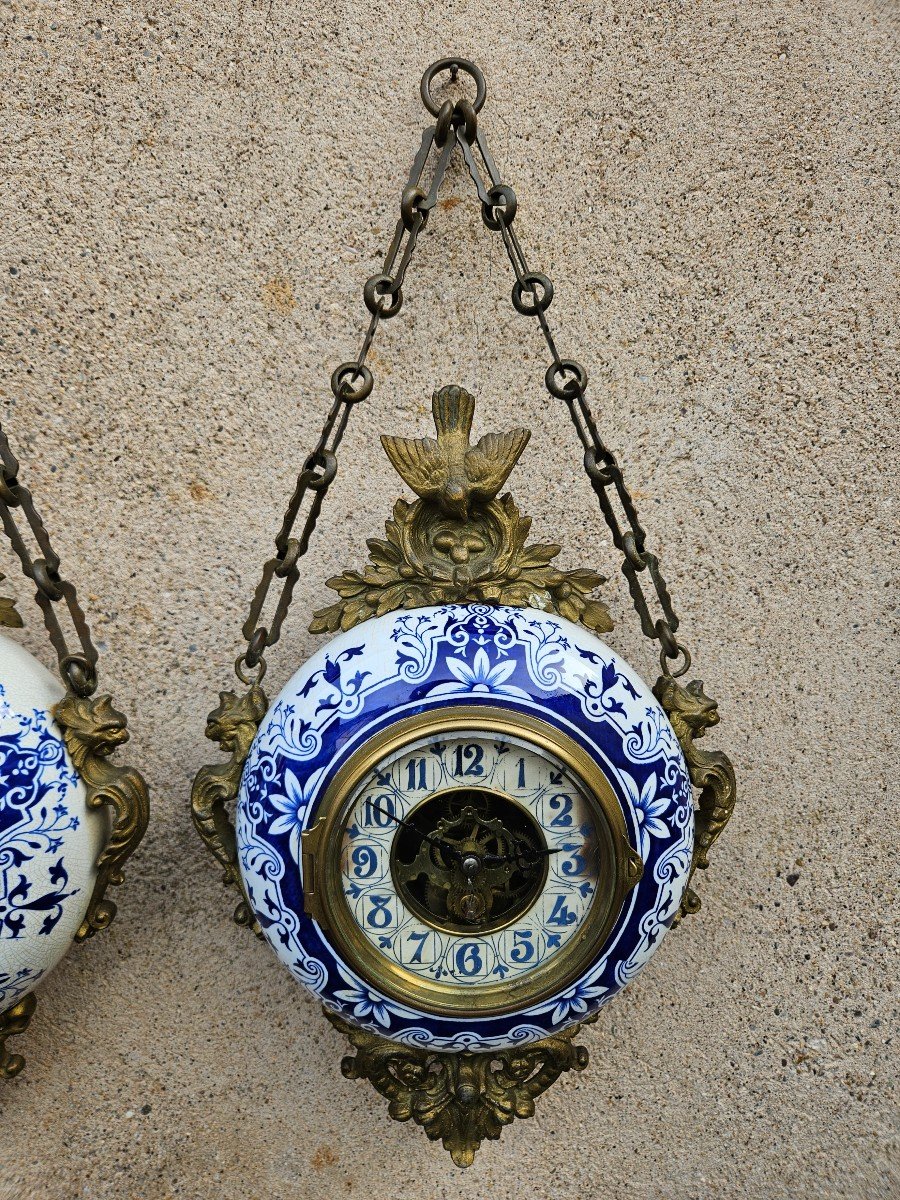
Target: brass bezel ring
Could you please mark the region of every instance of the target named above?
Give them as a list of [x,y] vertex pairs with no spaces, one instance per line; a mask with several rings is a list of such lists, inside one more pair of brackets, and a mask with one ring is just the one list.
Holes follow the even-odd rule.
[[[626,896],[639,880],[644,864],[629,843],[623,811],[605,774],[584,748],[549,723],[529,715],[481,704],[426,711],[393,724],[360,746],[335,774],[315,811],[315,869],[304,851],[304,889],[313,887],[321,915],[316,917],[325,938],[334,944],[334,951],[383,994],[429,1014],[448,1016],[475,1012],[480,1017],[497,1016],[519,1010],[562,992],[596,960],[621,911]],[[364,935],[355,922],[341,883],[341,859],[344,825],[359,785],[376,761],[422,736],[484,728],[504,736],[527,741],[559,758],[578,782],[594,814],[597,834],[598,886],[583,925],[566,946],[548,962],[512,983],[463,986],[427,980],[384,957]]]

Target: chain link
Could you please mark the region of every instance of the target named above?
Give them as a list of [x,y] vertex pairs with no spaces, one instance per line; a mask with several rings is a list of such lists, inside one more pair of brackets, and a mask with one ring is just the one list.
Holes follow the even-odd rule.
[[[460,127],[457,138],[482,205],[482,219],[489,229],[499,232],[515,276],[511,301],[518,312],[537,318],[552,360],[545,374],[545,384],[552,397],[564,401],[584,451],[584,466],[617,549],[624,557],[622,569],[645,636],[659,642],[661,670],[674,678],[687,673],[691,660],[688,650],[674,637],[680,624],[656,556],[645,548],[645,534],[615,455],[603,442],[585,394],[588,382],[587,371],[578,361],[561,358],[546,315],[554,294],[552,282],[543,273],[531,271],[513,226],[518,204],[513,188],[503,183],[480,130],[470,139],[467,128]],[[652,590],[662,615],[654,618],[642,578],[645,571],[652,584]]]
[[[60,559],[53,549],[46,529],[36,509],[30,491],[18,481],[19,464],[10,448],[5,432],[0,426],[0,520],[26,577],[32,580],[36,588],[35,598],[43,614],[45,626],[58,659],[60,673],[66,686],[78,697],[91,696],[97,687],[96,667],[98,654],[92,640],[85,615],[78,602],[75,586],[60,576]],[[81,649],[75,653],[71,650],[57,614],[57,607],[60,601],[64,602]],[[29,547],[28,541],[13,510],[19,510],[37,548],[36,556]]]

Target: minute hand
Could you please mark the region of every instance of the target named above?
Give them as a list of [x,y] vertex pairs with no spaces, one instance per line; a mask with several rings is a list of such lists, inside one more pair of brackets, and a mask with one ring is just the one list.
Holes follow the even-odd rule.
[[457,848],[444,841],[434,838],[423,831],[415,824],[382,808],[373,801],[371,806],[373,810],[387,817],[402,826],[411,830],[424,841],[450,854],[457,859],[461,856]]
[[528,848],[521,850],[517,854],[505,855],[485,855],[483,861],[487,865],[494,865],[511,862],[517,862],[523,859],[536,859],[567,851],[566,846],[539,850]]

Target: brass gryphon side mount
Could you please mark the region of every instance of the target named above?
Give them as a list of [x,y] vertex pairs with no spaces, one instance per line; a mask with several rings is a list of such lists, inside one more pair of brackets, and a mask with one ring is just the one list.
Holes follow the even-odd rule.
[[[545,379],[551,395],[566,405],[585,450],[585,467],[613,537],[645,635],[659,643],[662,672],[654,690],[679,739],[698,798],[695,845],[689,875],[708,866],[710,849],[730,817],[736,796],[734,770],[725,753],[700,751],[695,742],[720,719],[700,680],[682,686],[677,679],[690,668],[690,654],[674,637],[679,624],[656,558],[645,547],[645,537],[616,459],[601,440],[585,398],[586,372],[577,362],[560,358],[545,318],[554,291],[547,276],[529,270],[512,227],[517,202],[511,188],[501,183],[477,119],[485,94],[483,74],[471,62],[443,59],[424,73],[421,95],[437,122],[426,132],[401,204],[401,217],[382,272],[368,281],[364,295],[373,319],[358,360],[340,366],[331,378],[335,401],[319,442],[306,462],[243,631],[249,646],[235,666],[246,692],[222,691],[205,733],[232,757],[226,765],[202,767],[193,786],[192,809],[197,830],[224,871],[224,880],[241,894],[234,920],[261,935],[243,890],[229,805],[235,802],[248,749],[269,705],[260,683],[265,670],[264,649],[277,641],[303,555],[338,465],[335,455],[350,409],[370,394],[373,378],[363,363],[379,320],[395,316],[402,304],[402,282],[417,238],[434,203],[451,152],[458,146],[476,185],[486,226],[501,233],[516,276],[512,301],[519,312],[537,317],[553,357]],[[437,439],[381,438],[387,456],[418,500],[397,499],[383,539],[368,540],[369,564],[362,570],[349,569],[327,582],[340,599],[314,613],[310,628],[315,633],[337,632],[393,610],[466,601],[543,609],[580,623],[599,634],[613,628],[606,605],[593,594],[605,579],[592,570],[560,570],[552,564],[561,549],[555,544],[527,544],[530,521],[501,489],[531,435],[523,428],[470,441],[474,400],[463,388],[452,386],[439,389],[432,398]],[[391,1118],[418,1123],[432,1140],[440,1140],[458,1166],[469,1166],[483,1140],[498,1138],[505,1124],[534,1114],[535,1100],[565,1072],[586,1067],[588,1051],[574,1042],[581,1025],[515,1050],[449,1053],[409,1047],[353,1026],[327,1010],[326,1015],[357,1052],[341,1060],[345,1077],[367,1079],[388,1101]],[[476,100],[435,101],[431,81],[442,70],[469,74],[477,84]],[[259,621],[266,593],[275,578],[282,580],[282,592],[269,627]],[[639,578],[648,574],[663,615],[654,620]],[[688,885],[676,922],[701,906],[696,892]],[[289,535],[305,500],[309,508],[299,540]],[[435,152],[439,159],[429,187],[421,183],[425,164]]]

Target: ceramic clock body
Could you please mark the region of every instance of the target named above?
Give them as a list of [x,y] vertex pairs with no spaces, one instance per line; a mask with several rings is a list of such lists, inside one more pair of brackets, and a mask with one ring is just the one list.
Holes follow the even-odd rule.
[[250,904],[269,941],[293,974],[333,1012],[399,1042],[439,1049],[498,1048],[537,1040],[593,1013],[642,968],[678,910],[692,857],[693,817],[689,777],[675,735],[656,700],[632,670],[594,635],[564,619],[534,610],[476,605],[454,605],[389,614],[336,637],[293,677],[269,711],[246,759],[236,825],[241,871]]

